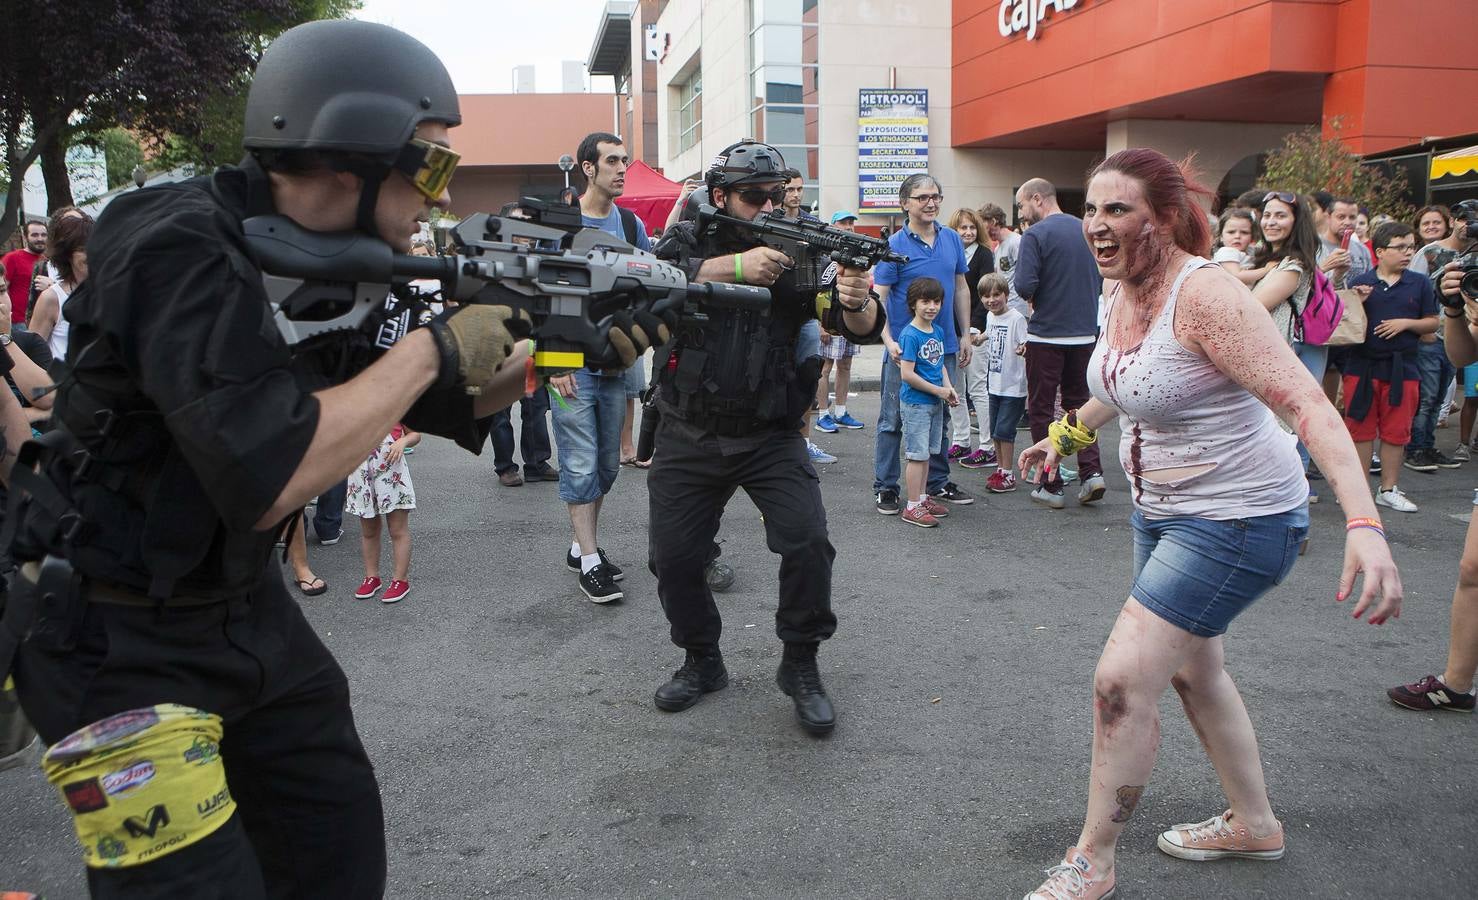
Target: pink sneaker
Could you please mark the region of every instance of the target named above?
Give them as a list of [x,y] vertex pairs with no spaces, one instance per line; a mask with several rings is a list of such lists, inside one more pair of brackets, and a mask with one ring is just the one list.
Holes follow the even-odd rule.
[[937,519],[930,513],[925,505],[921,504],[919,506],[911,508],[906,507],[901,516],[902,520],[920,527],[931,528],[935,527],[939,524]]
[[1280,859],[1284,854],[1284,835],[1281,823],[1275,833],[1266,837],[1256,837],[1228,812],[1199,823],[1176,825],[1159,836],[1157,844],[1161,851],[1181,859],[1196,861],[1207,861],[1228,858],[1272,860]]
[[410,588],[409,582],[402,580],[392,580],[384,594],[380,597],[380,601],[385,604],[390,604],[398,602],[403,599],[408,595]]
[[356,599],[371,599],[378,593],[383,584],[382,580],[376,576],[371,576],[365,578],[354,594]]
[[921,505],[927,512],[937,519],[946,517],[950,514],[947,506],[930,496],[926,495]]
[[1112,870],[1103,874],[1098,873],[1088,859],[1075,848],[1068,848],[1063,862],[1045,870],[1048,877],[1036,890],[1025,896],[1022,900],[1106,900],[1115,894],[1115,878]]
[[958,460],[967,456],[970,452],[968,447],[957,444],[952,444],[947,451],[947,458],[951,460]]

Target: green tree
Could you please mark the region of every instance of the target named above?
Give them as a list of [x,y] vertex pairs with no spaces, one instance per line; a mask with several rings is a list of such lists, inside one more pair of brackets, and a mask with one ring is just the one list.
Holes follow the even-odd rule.
[[206,143],[208,111],[225,96],[240,93],[269,39],[299,21],[327,14],[343,14],[357,6],[356,0],[72,0],[28,6],[23,27],[0,30],[0,134],[8,183],[0,231],[17,222],[23,173],[40,158],[51,210],[72,201],[64,163],[67,148],[76,140],[92,140],[111,127],[123,126],[145,141]]
[[1351,153],[1339,139],[1339,121],[1332,122],[1333,135],[1326,139],[1316,126],[1288,135],[1282,146],[1268,154],[1265,172],[1256,189],[1292,191],[1305,194],[1321,190],[1340,196],[1352,197],[1373,213],[1381,212],[1401,220],[1407,220],[1414,211],[1404,198],[1407,187],[1404,174],[1398,171],[1394,177],[1388,177],[1377,168],[1363,164],[1358,156]]
[[106,160],[107,180],[107,189],[112,190],[132,182],[134,169],[145,161],[143,149],[134,136],[125,129],[116,127],[102,132],[93,143],[103,151]]

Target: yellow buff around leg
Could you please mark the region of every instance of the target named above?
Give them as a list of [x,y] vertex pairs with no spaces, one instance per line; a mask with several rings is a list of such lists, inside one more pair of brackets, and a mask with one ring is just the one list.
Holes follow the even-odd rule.
[[71,812],[87,866],[97,868],[125,867],[144,864],[197,842],[214,832],[230,818],[234,809],[220,755],[221,717],[178,704],[162,704],[123,712],[84,727],[53,746],[43,757],[42,767]]

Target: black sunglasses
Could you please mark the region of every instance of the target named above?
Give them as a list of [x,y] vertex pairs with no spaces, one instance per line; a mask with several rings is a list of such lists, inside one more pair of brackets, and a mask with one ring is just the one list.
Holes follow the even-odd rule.
[[785,189],[782,185],[768,191],[756,189],[740,190],[736,192],[738,197],[746,203],[755,206],[761,206],[768,201],[775,205],[782,205],[785,198]]

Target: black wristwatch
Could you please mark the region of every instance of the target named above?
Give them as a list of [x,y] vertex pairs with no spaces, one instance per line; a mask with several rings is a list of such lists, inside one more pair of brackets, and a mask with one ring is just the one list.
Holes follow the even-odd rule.
[[857,313],[865,312],[874,300],[878,299],[878,295],[874,291],[870,290],[861,305],[855,308],[849,307],[842,303],[838,297],[837,303],[844,312]]

